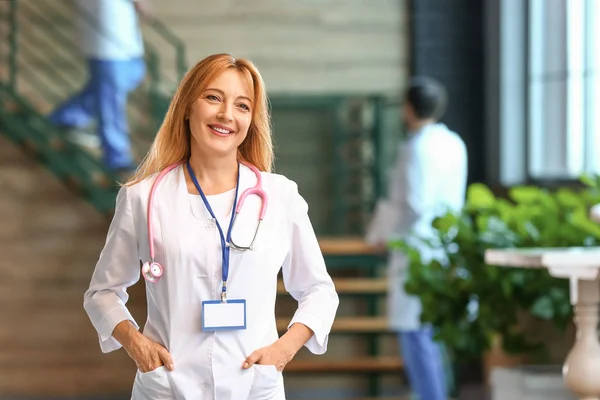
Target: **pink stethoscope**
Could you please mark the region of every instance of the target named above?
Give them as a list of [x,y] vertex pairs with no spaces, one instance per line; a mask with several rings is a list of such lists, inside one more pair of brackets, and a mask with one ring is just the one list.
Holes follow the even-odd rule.
[[[260,171],[254,166],[250,164],[242,163],[247,167],[253,171],[257,179],[256,185],[245,190],[241,195],[235,207],[235,212],[232,218],[228,234],[228,241],[224,244],[228,248],[232,248],[238,251],[252,250],[260,226],[266,212],[268,201],[267,195],[262,186],[262,176]],[[231,237],[231,232],[245,200],[248,195],[257,194],[261,199],[261,205],[258,223],[251,242],[249,246],[240,246],[234,243]],[[147,223],[150,260],[143,264],[141,272],[146,281],[156,283],[162,276],[164,272],[163,266],[159,263],[155,261],[154,244],[152,228],[153,213],[152,212],[155,192],[158,185],[165,175],[178,166],[183,164],[182,161],[169,166],[160,172],[153,184],[149,195],[147,215]],[[238,173],[238,187],[239,185],[239,171]],[[224,251],[229,250],[221,249]]]

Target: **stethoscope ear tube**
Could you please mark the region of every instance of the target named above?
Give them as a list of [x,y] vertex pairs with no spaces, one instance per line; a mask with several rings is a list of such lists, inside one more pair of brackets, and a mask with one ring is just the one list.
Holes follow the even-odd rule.
[[[250,251],[254,250],[254,243],[258,233],[262,219],[259,219],[258,222],[257,226],[255,230],[254,235],[249,246],[240,246],[235,244],[232,236],[227,244],[228,246],[234,250],[239,251],[245,251],[250,250]],[[233,229],[235,225],[235,221],[237,218],[238,213],[236,212],[234,215],[234,219],[233,221],[231,230],[233,231]]]

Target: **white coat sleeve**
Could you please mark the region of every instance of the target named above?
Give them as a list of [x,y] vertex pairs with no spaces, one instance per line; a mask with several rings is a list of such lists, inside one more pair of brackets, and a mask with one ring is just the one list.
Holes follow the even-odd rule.
[[431,200],[430,187],[432,182],[428,182],[428,174],[426,161],[415,144],[411,143],[402,148],[399,154],[397,166],[392,179],[398,180],[389,186],[395,189],[391,193],[391,203],[398,209],[397,235],[403,236],[409,233],[414,227],[415,222],[427,211],[430,206]]
[[92,276],[89,288],[84,295],[84,308],[99,335],[100,347],[103,352],[107,353],[121,348],[121,344],[111,336],[113,331],[117,324],[125,320],[130,320],[136,329],[140,328],[125,305],[128,299],[127,288],[134,285],[140,278],[139,255],[134,222],[128,195],[128,188],[124,186],[120,190],[117,196],[115,213],[108,232],[106,241]]
[[302,323],[311,329],[315,333],[305,345],[313,354],[324,354],[327,349],[328,337],[338,308],[339,300],[332,280],[327,271],[318,241],[308,215],[308,205],[298,192],[295,185],[289,208],[289,224],[291,231],[291,242],[290,251],[285,260],[282,269],[285,288],[298,303],[298,308],[287,328],[296,323]]

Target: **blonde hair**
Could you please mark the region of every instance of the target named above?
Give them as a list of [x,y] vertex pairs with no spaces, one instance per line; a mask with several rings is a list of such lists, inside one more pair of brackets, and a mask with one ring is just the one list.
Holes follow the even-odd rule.
[[165,117],[149,151],[144,158],[134,175],[125,185],[129,186],[139,182],[175,163],[187,161],[191,154],[188,123],[187,119],[192,104],[199,98],[201,93],[216,76],[228,69],[234,68],[244,74],[253,87],[254,93],[254,103],[251,123],[249,127],[247,136],[238,149],[238,161],[250,163],[262,171],[271,172],[274,157],[273,150],[269,105],[264,83],[260,74],[252,62],[246,59],[236,59],[227,54],[217,54],[207,57],[199,62],[185,75],[172,99]]

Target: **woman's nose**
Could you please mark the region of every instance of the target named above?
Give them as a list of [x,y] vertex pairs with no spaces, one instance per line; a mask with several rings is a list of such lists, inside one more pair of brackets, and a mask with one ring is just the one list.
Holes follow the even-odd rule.
[[233,120],[232,115],[232,106],[224,102],[217,116],[218,118],[229,121]]

